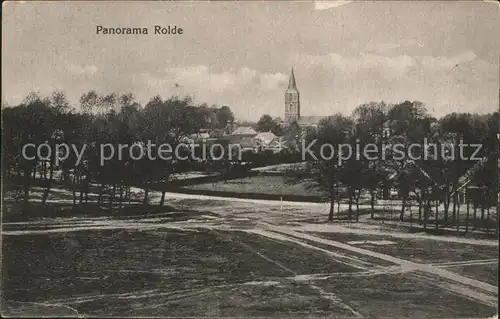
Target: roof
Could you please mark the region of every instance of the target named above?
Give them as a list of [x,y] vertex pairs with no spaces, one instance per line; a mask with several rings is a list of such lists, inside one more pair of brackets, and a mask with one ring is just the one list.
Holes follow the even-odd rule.
[[255,139],[257,139],[266,144],[267,144],[273,141],[276,137],[276,135],[271,132],[262,132],[256,135],[258,136],[255,136]]
[[205,139],[209,138],[210,137],[208,133],[202,132],[198,132],[200,133],[194,133],[189,135],[190,138],[194,140]]
[[287,92],[298,92],[298,91],[294,74],[293,69],[292,67],[289,80],[289,84],[287,90]]
[[201,133],[197,136],[200,138],[201,138],[205,139],[210,137],[209,133]]
[[325,118],[325,116],[300,116],[298,122],[299,125],[302,126],[307,126],[318,125],[321,120]]
[[209,132],[210,137],[220,137],[224,135],[225,135],[225,130],[223,129],[214,129]]
[[231,135],[257,135],[258,133],[252,128],[248,126],[240,126],[242,127],[238,127]]
[[231,135],[225,137],[225,141],[226,139],[230,145],[234,145],[238,144],[243,148],[254,148],[256,145],[256,140],[253,135]]

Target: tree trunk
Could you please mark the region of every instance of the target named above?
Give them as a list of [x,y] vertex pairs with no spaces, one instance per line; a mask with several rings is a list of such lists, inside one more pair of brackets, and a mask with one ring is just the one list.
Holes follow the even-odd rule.
[[473,230],[477,229],[476,228],[476,224],[477,212],[477,205],[475,204],[474,203],[473,219]]
[[[456,210],[457,211],[453,214],[456,216],[456,219],[454,220],[456,224],[457,229],[456,227],[457,232],[459,232],[460,228],[460,203],[457,203]],[[455,210],[455,207],[454,208]]]
[[82,205],[83,203],[84,187],[83,183],[84,185],[83,179],[80,175],[78,179],[80,189],[79,200],[79,205]]
[[114,202],[116,191],[116,184],[113,184],[112,190],[110,196],[109,205],[112,210],[114,203]]
[[85,177],[83,188],[84,192],[84,199],[86,204],[88,204],[89,197],[90,185],[90,176],[88,175],[86,175],[86,179]]
[[328,220],[331,222],[333,221],[334,214],[335,198],[335,194],[333,190],[331,190],[330,193],[330,208]]
[[457,207],[458,195],[456,189],[458,187],[454,186],[453,189],[454,189],[453,202],[452,220],[455,222],[457,218]]
[[123,197],[123,186],[121,183],[119,186],[119,209],[123,208],[122,207]]
[[166,191],[162,190],[161,198],[160,202],[160,206],[163,206],[164,204]]
[[446,201],[442,204],[444,204],[444,225],[448,225],[448,221],[449,205],[450,203]]
[[448,223],[448,217],[450,202],[450,198],[449,189],[447,186],[446,189],[444,191],[444,198],[443,202],[444,206],[444,225],[447,225]]
[[356,203],[356,222],[359,222],[359,200],[361,193],[361,191],[359,191],[357,195],[355,201],[356,199],[355,205]]
[[47,186],[45,190],[44,191],[42,198],[42,204],[45,204],[47,199],[52,185],[54,169],[54,165],[50,164],[50,169],[49,178],[47,182]]
[[147,186],[144,188],[145,192],[143,200],[143,205],[147,205],[148,204],[149,190],[148,186]]
[[43,179],[46,180],[47,180],[47,175],[48,171],[47,167],[47,163],[45,160],[43,163]]
[[402,207],[400,213],[399,220],[402,221],[404,220],[404,214],[406,206],[406,197],[407,196],[403,197],[402,202]]
[[489,225],[490,213],[490,207],[487,207],[486,223],[486,230],[489,234],[489,229],[490,229]]
[[422,213],[423,205],[425,197],[425,191],[421,191],[421,196],[419,198],[419,206],[418,219],[418,223],[421,224],[422,217]]
[[37,166],[36,161],[33,167],[33,179],[35,182],[36,178]]
[[424,216],[423,225],[423,229],[426,230],[427,226],[428,213],[430,208],[430,203],[428,200],[424,208]]
[[420,199],[419,203],[418,214],[418,224],[422,223],[421,222],[422,212],[422,202]]
[[412,225],[413,221],[412,205],[412,204],[411,200],[408,205],[409,211],[410,215],[409,213],[410,225]]
[[102,204],[103,200],[103,191],[104,185],[102,182],[99,187],[98,196],[98,197],[97,201],[99,205]]
[[76,209],[76,200],[77,202],[76,188],[77,186],[76,175],[73,176],[72,187],[73,204],[73,209]]
[[468,231],[469,225],[470,209],[470,203],[471,202],[467,201],[466,217],[466,221],[465,232],[466,234]]
[[349,187],[349,200],[348,213],[348,217],[350,221],[352,217],[352,212],[353,196],[352,191]]
[[496,215],[496,221],[495,225],[496,223],[495,232],[498,239],[499,232],[499,228],[500,220],[499,222],[500,208],[497,200]]
[[439,227],[439,201],[438,199],[435,203],[435,228],[438,229]]

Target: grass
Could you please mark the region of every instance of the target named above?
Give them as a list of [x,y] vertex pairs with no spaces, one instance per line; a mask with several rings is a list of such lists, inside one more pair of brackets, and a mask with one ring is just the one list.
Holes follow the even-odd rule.
[[[369,318],[462,317],[486,317],[495,314],[496,309],[452,294],[411,273],[364,276],[363,271],[345,264],[323,252],[290,242],[275,240],[240,230],[118,228],[17,235],[5,235],[2,239],[2,315],[73,315],[77,313],[88,316],[171,316],[175,317],[204,316],[315,318],[354,318],[359,314]],[[283,215],[282,210],[272,211],[274,206],[256,205],[206,200],[181,199],[163,207],[156,206],[130,205],[120,211],[105,209],[92,204],[83,205],[75,212],[70,204],[31,204],[21,217],[10,203],[3,210],[8,221],[28,221],[27,225],[3,225],[4,230],[37,229],[66,223],[64,227],[75,227],[79,221],[92,221],[91,217],[101,217],[113,224],[117,218],[122,223],[135,222],[138,226],[147,217],[149,223],[187,222],[194,219],[201,223],[204,215],[219,216],[214,213],[224,210],[224,216],[243,216],[247,209],[252,217],[264,219]],[[497,247],[480,246],[421,239],[402,239],[390,236],[365,235],[345,233],[312,233],[317,236],[344,242],[364,240],[389,240],[397,244],[388,246],[358,245],[363,248],[418,262],[433,263],[497,258]],[[498,264],[493,265],[447,266],[449,270],[492,284],[498,276]],[[364,256],[303,240],[308,244],[375,264],[370,270],[390,265]],[[293,214],[310,216],[315,206],[302,208],[297,212],[289,210],[281,220],[290,219]],[[313,274],[331,276],[327,279],[311,279]],[[296,275],[304,275],[306,279],[296,280]]]
[[30,202],[27,206],[17,203],[5,203],[4,207],[3,222],[10,222],[34,220],[45,218],[94,217],[103,217],[124,219],[138,217],[151,217],[161,215],[168,213],[168,217],[173,221],[187,220],[190,215],[211,214],[210,212],[186,209],[180,210],[168,205],[161,206],[157,205],[148,205],[138,204],[126,205],[120,208],[116,207],[111,208],[105,204],[101,205],[94,203],[90,203],[79,205],[75,207],[67,203],[50,203],[44,204],[37,202]]
[[493,264],[471,265],[451,266],[447,268],[449,270],[464,276],[467,277],[485,282],[494,285],[498,285],[498,263]]
[[[321,253],[302,249],[293,244],[279,244],[247,233],[230,234],[204,230],[194,232],[172,231],[145,231],[107,230],[103,231],[85,231],[69,233],[6,237],[3,242],[3,295],[5,299],[28,302],[63,302],[83,313],[94,315],[154,315],[160,313],[171,315],[197,315],[209,310],[205,299],[221,298],[222,311],[227,314],[267,314],[299,310],[308,311],[323,307],[332,310],[307,287],[295,287],[291,284],[275,285],[269,289],[258,284],[239,287],[241,283],[268,281],[293,275],[277,266],[275,261],[284,263],[294,270],[309,273],[317,271],[354,271],[346,266],[324,258]],[[200,291],[205,293],[185,299],[180,297],[183,291]],[[163,301],[164,305],[158,308],[152,307],[138,312],[139,304],[152,306]],[[261,257],[257,254],[270,254],[273,261]],[[139,298],[122,296],[128,292]],[[175,296],[179,296],[178,301],[169,302]],[[146,292],[151,290],[155,291],[149,297]],[[307,264],[316,266],[307,268]]]
[[[382,318],[408,318],[425,316],[444,317],[491,315],[495,310],[453,295],[407,275],[394,274],[365,277],[356,275],[357,270],[336,262],[322,253],[290,243],[278,242],[249,233],[200,230],[195,231],[121,230],[85,231],[69,233],[5,237],[3,243],[3,296],[9,306],[21,305],[27,307],[33,303],[65,304],[81,314],[92,316],[266,316],[352,318],[356,316],[349,307],[367,317]],[[295,281],[288,279],[296,274],[339,273],[346,275],[318,281]],[[32,306],[31,311],[43,311]]]
[[318,233],[311,233],[323,238],[346,243],[353,241],[383,241],[381,240],[396,242],[392,245],[385,245],[361,244],[355,245],[358,247],[420,263],[440,263],[498,258],[498,247],[474,245],[462,243],[450,242],[416,238],[406,239],[389,236],[363,235],[344,233]]
[[381,275],[370,277],[357,277],[347,278],[342,281],[330,281],[320,284],[323,289],[334,292],[349,301],[351,306],[356,309],[363,309],[363,316],[371,318],[483,318],[496,314],[496,309],[478,304],[473,301],[445,292],[439,287],[433,286],[431,282],[415,277],[411,274],[399,274]]
[[325,194],[318,190],[308,188],[308,184],[304,183],[292,184],[287,183],[287,178],[283,176],[252,176],[254,177],[249,177],[213,183],[207,183],[189,186],[188,189],[205,190],[216,191],[263,194],[284,195],[289,195],[302,196],[306,195],[315,196],[322,196]]

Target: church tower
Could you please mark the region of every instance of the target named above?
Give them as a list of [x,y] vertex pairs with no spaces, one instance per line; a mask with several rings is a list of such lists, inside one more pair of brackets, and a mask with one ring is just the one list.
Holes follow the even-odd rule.
[[294,121],[298,121],[300,116],[300,103],[299,92],[297,88],[296,81],[292,67],[289,80],[289,84],[287,89],[285,93],[285,121],[289,123]]

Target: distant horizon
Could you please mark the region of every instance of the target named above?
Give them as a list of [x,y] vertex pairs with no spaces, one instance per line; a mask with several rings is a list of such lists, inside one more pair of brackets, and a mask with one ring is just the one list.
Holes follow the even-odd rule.
[[[380,103],[382,102],[389,106],[390,106],[402,103],[406,101],[415,102],[422,102],[431,117],[438,119],[453,113],[467,113],[475,115],[486,115],[495,113],[500,111],[493,109],[484,111],[486,112],[460,111],[451,110],[447,113],[438,115],[432,113],[428,108],[424,101],[416,100],[407,100],[409,99],[396,102],[390,102],[382,100],[380,101],[368,101],[355,106],[358,106],[363,104],[376,103]],[[258,117],[250,119],[246,118],[240,118],[235,115],[235,121],[244,122],[257,123],[263,115],[270,115],[274,119],[278,119],[284,120],[284,105],[283,108],[283,115],[278,115],[274,116],[269,113],[261,113]],[[352,111],[349,113],[344,113],[339,111],[334,113],[316,114],[303,114],[301,111],[300,117],[325,117],[333,116],[337,114],[341,114],[348,117],[352,116]],[[69,101],[70,105],[75,111],[80,112],[82,111],[79,106],[79,102],[75,102]],[[21,102],[15,104],[11,104],[2,102],[2,107],[14,107],[23,103]],[[166,99],[178,97],[178,98],[182,99],[190,96],[177,96],[173,95],[171,96],[161,96],[162,99]],[[119,94],[132,93],[134,92],[127,91],[118,93],[116,92],[100,92],[96,91],[99,95],[100,93],[107,94],[114,93]],[[211,105],[207,104],[208,107],[218,107],[227,106],[234,112],[230,105]],[[149,101],[149,100],[144,103],[140,101],[136,101],[143,108]],[[200,105],[206,102],[193,100],[195,105]],[[50,94],[46,95],[40,94],[41,98],[50,97]],[[29,93],[40,93],[33,91]],[[54,89],[60,92],[61,90]]]
[[[408,100],[423,102],[432,116],[438,118],[453,112],[486,114],[498,111],[500,82],[499,66],[500,42],[494,35],[500,33],[499,5],[491,2],[330,2],[209,2],[154,2],[145,7],[143,3],[131,2],[124,7],[118,3],[102,2],[8,2],[3,4],[2,105],[18,105],[30,92],[37,91],[44,97],[56,90],[64,91],[73,107],[79,107],[79,97],[92,89],[101,94],[118,93],[133,93],[140,104],[145,105],[152,96],[159,95],[163,98],[191,96],[196,103],[230,107],[239,121],[256,121],[264,114],[284,118],[284,97],[290,71],[293,66],[301,101],[301,116],[350,115],[358,105],[374,101],[395,104]],[[97,26],[120,29],[120,34],[96,34]],[[182,34],[154,35],[155,25],[161,25],[166,33],[182,28]],[[131,34],[140,31],[126,28],[148,29],[148,34]]]
[[[428,107],[425,101],[405,99],[396,102],[384,101],[385,100],[376,101],[372,100],[361,103],[355,106],[356,107],[360,105],[372,103],[384,103],[389,106],[399,104],[407,101],[412,102],[422,102],[426,108],[430,116],[438,119],[453,113],[465,113],[481,115],[486,115],[500,112],[500,110],[490,109],[492,110],[487,109],[485,112],[461,111],[450,110],[450,112],[436,116]],[[257,123],[263,115],[270,115],[272,118],[284,120],[285,105],[282,106],[283,111],[283,115],[273,115],[269,113],[262,113],[257,117],[249,119],[250,118],[240,118],[235,115],[235,121],[244,122],[253,122]],[[226,105],[222,104],[218,105],[211,105],[203,101],[198,101],[187,95],[184,96],[173,95],[169,96],[159,96],[164,100],[172,98],[177,98],[181,99],[186,98],[192,98],[194,106],[206,103],[208,107],[218,107],[227,106],[234,112],[230,105]],[[308,113],[304,114],[301,110],[300,117],[326,117],[333,116],[337,114],[341,114],[345,116],[351,116],[354,109],[354,107],[350,113],[340,112],[340,111],[332,113],[318,114],[310,114]],[[78,112],[82,111],[79,104],[79,101],[68,101],[70,105],[69,106]],[[118,96],[122,94],[131,93],[135,95],[132,91],[116,92],[101,92],[94,90],[99,94],[107,94],[116,93]],[[23,101],[13,104],[7,103],[3,100],[2,107],[14,107],[20,105]],[[31,93],[35,93],[39,94],[41,98],[50,97],[52,92],[44,95],[36,91],[30,91],[25,97],[25,98]],[[144,102],[136,100],[143,109],[149,101]],[[65,92],[56,88],[56,89],[53,90],[59,92]],[[89,91],[81,93],[87,93]],[[151,96],[152,99],[155,96]]]

